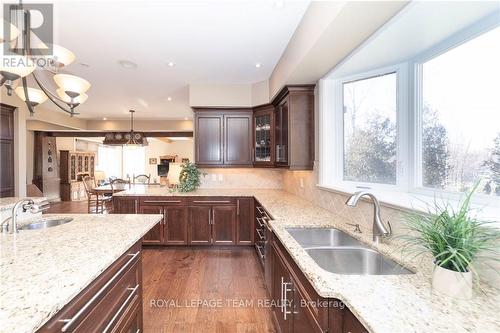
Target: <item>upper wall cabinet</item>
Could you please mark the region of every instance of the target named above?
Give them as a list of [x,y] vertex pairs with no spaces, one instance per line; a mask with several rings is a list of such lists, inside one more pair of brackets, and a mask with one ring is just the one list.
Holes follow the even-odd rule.
[[252,124],[252,109],[231,109],[209,108],[195,108],[195,158],[196,164],[200,167],[226,167],[230,166],[235,167],[252,166],[252,149],[253,145]]
[[276,96],[271,103],[252,108],[193,108],[195,115],[195,163],[200,167],[274,167],[287,168],[293,170],[309,170],[313,169],[314,154],[314,85],[296,85],[284,87]]
[[286,86],[279,92],[273,100],[273,104],[275,108],[274,116],[275,160],[276,167],[283,167],[296,170],[309,170],[313,168],[314,156],[314,85],[303,85],[299,86]]

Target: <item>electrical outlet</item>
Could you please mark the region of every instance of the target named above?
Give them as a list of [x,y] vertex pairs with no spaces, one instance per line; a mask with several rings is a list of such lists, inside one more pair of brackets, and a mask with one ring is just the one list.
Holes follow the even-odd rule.
[[302,188],[303,190],[304,186],[304,182],[303,178],[300,178],[300,188]]
[[217,175],[215,174],[211,174],[211,181],[217,181]]
[[218,174],[218,178],[219,182],[223,182],[223,174]]

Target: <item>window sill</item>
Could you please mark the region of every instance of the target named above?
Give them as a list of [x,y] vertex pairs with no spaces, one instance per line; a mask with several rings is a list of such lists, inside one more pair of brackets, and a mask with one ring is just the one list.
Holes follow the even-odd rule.
[[[458,207],[459,201],[414,193],[391,191],[386,191],[374,189],[370,189],[369,192],[373,193],[377,198],[382,206],[389,208],[407,212],[415,211],[420,212],[427,212],[429,206],[432,206],[434,202],[449,202],[454,207]],[[476,214],[476,217],[489,221],[494,221],[496,226],[500,228],[500,207],[491,205],[471,204],[472,208]],[[326,186],[317,184],[317,188],[324,191],[336,193],[348,196],[360,189],[347,187],[333,186]],[[369,200],[364,198],[362,199],[367,201]]]

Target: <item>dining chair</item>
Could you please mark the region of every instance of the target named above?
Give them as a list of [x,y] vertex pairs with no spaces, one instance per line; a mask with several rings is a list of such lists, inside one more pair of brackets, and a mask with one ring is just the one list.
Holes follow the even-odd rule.
[[111,202],[111,198],[108,198],[95,192],[94,189],[96,185],[95,179],[89,176],[84,176],[82,180],[87,195],[88,207],[88,213],[104,213],[104,208],[107,203]]
[[138,176],[133,175],[133,183],[136,184],[150,184],[150,180],[151,176],[150,174],[148,175],[142,174],[140,175],[136,175]]

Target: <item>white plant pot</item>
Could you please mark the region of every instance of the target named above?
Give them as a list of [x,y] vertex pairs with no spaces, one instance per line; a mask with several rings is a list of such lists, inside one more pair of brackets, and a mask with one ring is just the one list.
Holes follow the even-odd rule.
[[434,269],[432,279],[432,289],[435,293],[458,299],[472,299],[472,272],[467,272],[463,273],[454,271],[440,267],[441,266],[434,265]]

